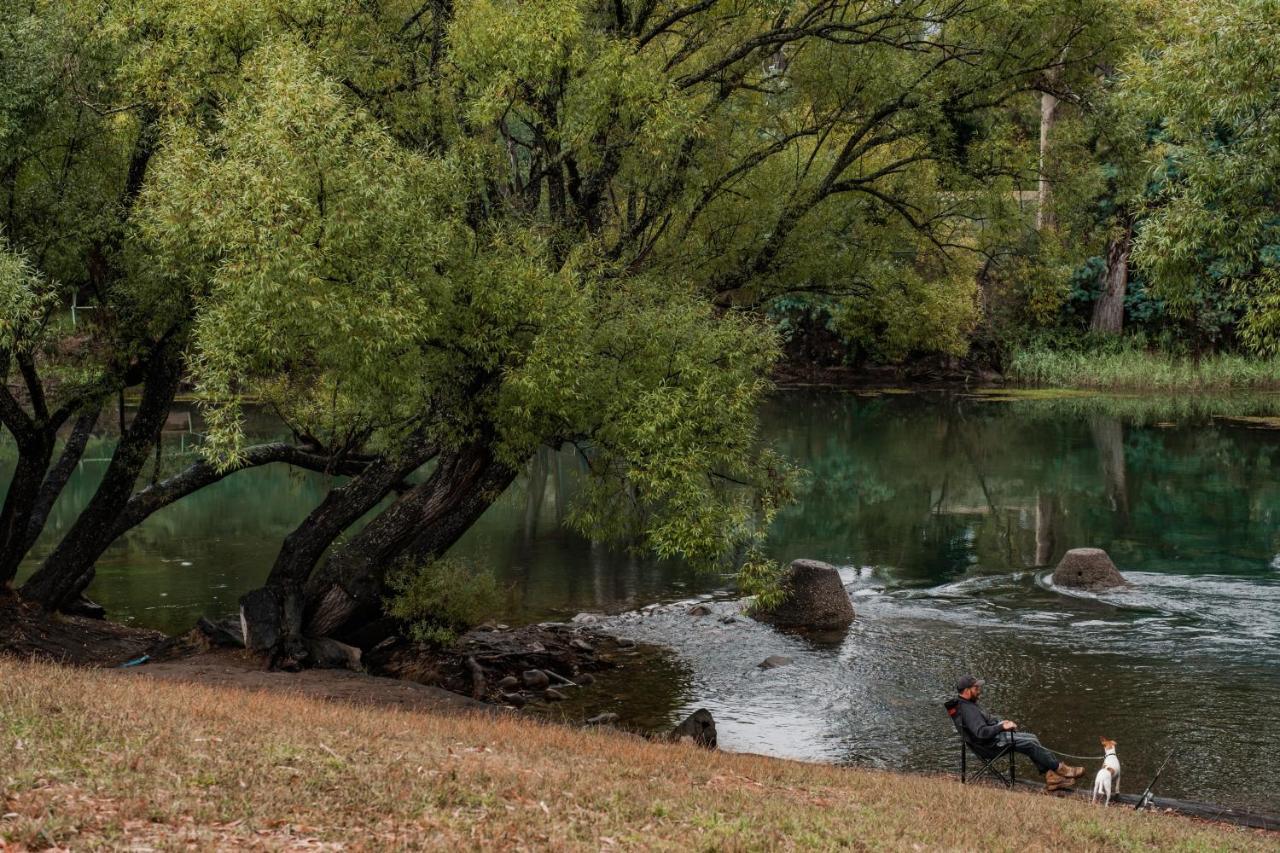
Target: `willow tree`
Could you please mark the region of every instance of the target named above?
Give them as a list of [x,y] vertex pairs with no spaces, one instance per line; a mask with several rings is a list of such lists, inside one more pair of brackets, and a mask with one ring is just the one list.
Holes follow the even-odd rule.
[[[481,0],[465,2],[113,2],[100,26],[124,43],[118,72],[158,134],[128,233],[139,249],[134,287],[182,306],[185,364],[212,426],[204,460],[119,502],[115,533],[169,502],[243,467],[305,455],[346,476],[284,541],[265,585],[241,601],[252,647],[301,659],[307,635],[349,635],[380,612],[388,571],[436,559],[481,515],[540,446],[574,446],[589,466],[589,485],[569,521],[579,531],[707,565],[754,553],[763,527],[790,491],[788,467],[760,444],[754,419],[777,343],[755,309],[776,294],[820,288],[851,302],[850,314],[889,304],[933,333],[953,333],[946,307],[971,317],[971,288],[938,300],[929,285],[973,245],[972,225],[996,187],[965,152],[960,130],[1033,86],[1085,29],[1088,16],[1047,14],[1035,3],[706,0],[691,3]],[[297,438],[292,445],[249,446],[241,432],[241,410],[249,399],[272,405]],[[53,607],[87,584],[83,553],[73,562],[48,561],[31,585]]]
[[[153,112],[125,105],[117,74],[122,54],[111,37],[85,38],[100,29],[91,8],[33,1],[6,5],[0,12],[0,180],[0,419],[16,443],[17,461],[0,514],[0,587],[12,584],[19,565],[43,529],[50,510],[76,466],[105,402],[131,385],[144,387],[142,408],[122,436],[99,489],[63,541],[61,553],[100,553],[113,538],[105,526],[128,496],[158,436],[179,378],[187,323],[184,302],[148,289],[131,272],[131,221],[156,140]],[[75,319],[64,310],[77,302],[93,307]],[[59,432],[69,432],[58,458],[53,457]],[[84,586],[75,583],[60,605],[67,605]]]

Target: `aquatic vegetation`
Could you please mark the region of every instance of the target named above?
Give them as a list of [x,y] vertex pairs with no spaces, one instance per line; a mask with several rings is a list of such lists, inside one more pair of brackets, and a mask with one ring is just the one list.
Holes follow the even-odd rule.
[[1005,373],[1013,382],[1057,388],[1174,392],[1244,390],[1280,390],[1280,358],[1266,358],[1230,353],[1216,354],[1197,359],[1134,349],[1111,351],[1069,350],[1035,347],[1017,351],[1010,358]]

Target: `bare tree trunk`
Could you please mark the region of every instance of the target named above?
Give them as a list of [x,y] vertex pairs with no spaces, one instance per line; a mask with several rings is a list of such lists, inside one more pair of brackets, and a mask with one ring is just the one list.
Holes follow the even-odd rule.
[[388,573],[396,566],[426,561],[441,555],[460,538],[515,478],[515,471],[493,457],[488,447],[480,443],[442,454],[432,475],[424,482],[405,493],[367,525],[362,532],[334,553],[305,585],[306,634],[313,636],[330,636],[360,621],[381,615]]
[[116,522],[128,503],[140,472],[158,441],[181,378],[181,349],[173,340],[162,343],[148,369],[141,403],[133,421],[122,435],[99,487],[68,533],[40,568],[22,587],[22,596],[50,610],[60,609],[78,597],[93,580],[95,562],[115,538]]
[[1096,332],[1117,335],[1123,331],[1124,306],[1129,274],[1129,258],[1132,246],[1133,229],[1131,223],[1126,223],[1124,231],[1109,242],[1108,246],[1103,291],[1094,307],[1090,328]]
[[1051,184],[1047,176],[1048,168],[1048,152],[1051,133],[1056,121],[1060,101],[1056,96],[1044,91],[1041,95],[1040,135],[1039,150],[1039,194],[1037,207],[1036,226],[1037,230],[1052,229],[1056,226],[1051,209],[1052,197]]
[[95,405],[91,410],[83,413],[76,420],[58,461],[46,476],[42,484],[29,520],[24,551],[29,551],[41,534],[54,504],[79,464],[93,430],[99,419],[102,409]]

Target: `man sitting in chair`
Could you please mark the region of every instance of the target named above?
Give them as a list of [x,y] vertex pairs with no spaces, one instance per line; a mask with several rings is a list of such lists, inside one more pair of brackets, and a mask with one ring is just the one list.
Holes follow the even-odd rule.
[[1083,767],[1074,767],[1060,761],[1053,753],[1043,746],[1035,735],[1018,731],[1017,723],[999,719],[985,712],[978,704],[984,682],[967,674],[958,680],[956,687],[960,697],[956,709],[961,724],[972,740],[981,746],[999,748],[1011,745],[1015,751],[1028,756],[1045,777],[1047,790],[1053,791],[1071,787],[1083,773]]

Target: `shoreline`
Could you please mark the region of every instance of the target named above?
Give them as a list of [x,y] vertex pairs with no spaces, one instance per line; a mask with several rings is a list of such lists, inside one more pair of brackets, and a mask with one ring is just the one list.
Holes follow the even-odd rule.
[[0,777],[4,798],[0,838],[23,847],[175,844],[211,847],[250,844],[276,849],[346,845],[561,849],[642,848],[829,848],[835,846],[964,849],[1183,845],[1215,849],[1280,849],[1280,835],[1184,818],[982,786],[962,786],[951,776],[917,776],[724,752],[530,720],[515,714],[478,715],[370,707],[279,692],[152,680],[145,691],[118,673],[0,660],[0,748],[14,758]]
[[[513,705],[487,695],[475,698],[437,684],[427,684],[409,677],[333,668],[288,672],[264,669],[258,659],[241,649],[224,648],[182,649],[183,637],[167,638],[157,645],[158,632],[124,626],[104,620],[60,616],[43,625],[42,640],[64,649],[93,631],[97,638],[116,638],[98,647],[98,657],[71,662],[18,654],[0,643],[0,668],[7,663],[22,666],[52,666],[86,674],[95,673],[130,681],[143,677],[153,684],[248,692],[287,699],[294,698],[348,707],[354,710],[378,710],[419,714],[480,716],[492,720],[507,719],[560,727],[568,731],[604,729],[623,737],[661,742],[660,733],[632,731],[607,724],[594,727],[585,722],[520,710],[524,702]],[[1153,802],[1153,813],[1177,814],[1198,820],[1280,833],[1280,816],[1220,807],[1212,804],[1157,797]],[[123,652],[133,653],[141,643],[180,649],[177,655],[126,668],[114,659]],[[774,761],[838,768],[834,763],[742,753],[723,752]],[[923,774],[855,768],[859,771],[922,778],[950,778],[951,773]],[[22,624],[22,620],[8,619],[10,635],[0,634],[0,640],[12,639],[12,626]],[[1033,792],[1041,786],[1021,778],[1018,784]],[[12,616],[3,610],[14,602],[0,598],[0,616]],[[1117,800],[1130,807],[1137,799],[1128,793]],[[1087,797],[1087,787],[1064,793]],[[75,639],[58,641],[58,632]],[[548,710],[553,706],[548,702],[539,707]]]

